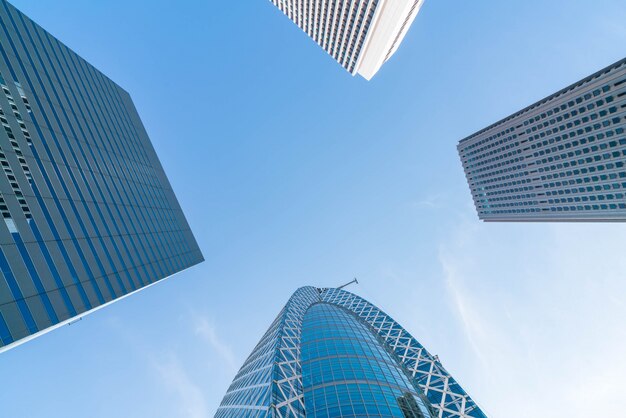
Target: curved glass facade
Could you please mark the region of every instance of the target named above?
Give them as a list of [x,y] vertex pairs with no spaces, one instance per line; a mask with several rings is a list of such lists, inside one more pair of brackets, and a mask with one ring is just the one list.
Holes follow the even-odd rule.
[[[352,314],[337,306],[322,303],[311,306],[305,315],[302,327],[301,358],[305,407],[308,417],[317,418],[348,417],[430,417],[428,409],[419,396],[415,387],[410,381],[397,362],[383,347],[381,343],[367,327]],[[407,402],[407,398],[414,402]]]

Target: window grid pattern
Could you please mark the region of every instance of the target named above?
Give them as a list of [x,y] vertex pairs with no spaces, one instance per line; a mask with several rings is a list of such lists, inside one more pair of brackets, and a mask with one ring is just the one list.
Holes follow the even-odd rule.
[[[310,307],[305,314],[302,330],[302,367],[305,407],[309,418],[356,417],[399,417],[416,416],[421,418],[430,417],[432,413],[420,397],[409,378],[371,330],[354,315],[335,305],[320,303]],[[410,398],[414,399],[412,403],[406,402]]]
[[479,217],[485,220],[626,220],[626,58],[593,75],[479,132],[460,142],[458,149]]
[[[303,383],[301,350],[302,342],[302,325],[307,310],[313,305],[321,302],[340,307],[352,314],[378,338],[382,347],[396,359],[398,365],[426,396],[437,417],[481,417],[485,416],[468,395],[443,367],[435,356],[430,355],[413,337],[388,316],[365,300],[346,291],[334,289],[319,289],[312,287],[304,287],[296,291],[237,375],[215,417],[220,418],[251,417],[303,417],[307,414]],[[261,368],[269,363],[261,361],[256,366],[254,362],[267,352],[273,363],[272,375],[266,374],[262,378],[246,380],[248,376],[255,376],[255,367]],[[409,399],[405,398],[400,409],[409,417],[412,403]],[[256,387],[261,389],[256,395],[249,395]],[[262,399],[264,403],[255,403],[255,399]]]
[[368,31],[380,0],[270,0],[277,7],[341,65],[352,74],[356,73],[356,65],[366,39]]
[[4,0],[0,0],[0,163],[0,212],[4,221],[0,225],[0,351],[29,336],[71,319],[202,261],[202,256],[128,94],[64,45]]

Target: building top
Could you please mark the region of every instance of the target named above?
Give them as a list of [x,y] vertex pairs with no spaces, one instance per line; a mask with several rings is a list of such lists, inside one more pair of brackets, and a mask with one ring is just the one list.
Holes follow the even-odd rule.
[[[306,318],[312,307],[322,304],[331,305],[338,308],[366,327],[378,341],[381,349],[391,355],[395,363],[410,380],[422,399],[412,399],[433,409],[434,417],[481,418],[486,416],[471,398],[441,364],[437,356],[431,354],[412,336],[387,314],[366,300],[345,290],[330,288],[319,288],[306,286],[297,290],[273,322],[235,377],[216,414],[216,418],[237,418],[250,415],[268,417],[296,417],[315,416],[314,411],[306,410],[306,402],[316,402],[305,394],[326,383],[317,380],[317,386],[311,387],[311,378],[325,380],[318,372],[305,376],[303,372],[303,337],[306,338]],[[400,399],[400,403],[411,410],[409,399]],[[341,326],[341,320],[330,321],[336,326]],[[344,353],[344,357],[355,354]],[[359,416],[379,416],[363,414]]]
[[459,141],[459,147],[464,143],[472,139],[477,137],[486,132],[518,117],[561,96],[570,92],[610,72],[619,68],[623,65],[626,65],[626,57],[602,69],[591,75],[568,86],[545,98],[540,100],[509,116],[504,118],[473,134]]
[[384,63],[395,53],[409,29],[423,3],[423,0],[358,0],[340,1],[320,0],[314,4],[298,2],[294,0],[271,0],[277,7],[348,71],[353,75],[359,74],[369,80],[376,74]]

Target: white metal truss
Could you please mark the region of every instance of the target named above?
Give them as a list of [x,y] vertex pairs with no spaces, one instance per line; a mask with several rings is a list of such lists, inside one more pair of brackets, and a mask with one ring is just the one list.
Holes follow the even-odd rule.
[[304,417],[305,411],[300,356],[302,323],[306,312],[309,307],[320,300],[319,292],[314,287],[302,287],[292,297],[285,308],[283,315],[282,326],[278,341],[273,374],[273,395],[270,407],[273,417],[281,418]]
[[482,418],[486,417],[471,398],[449,374],[436,357],[432,355],[414,338],[388,315],[367,301],[347,291],[335,289],[320,289],[312,287],[304,287],[297,290],[263,337],[235,378],[216,414],[216,418],[302,418],[306,416],[300,356],[302,323],[306,312],[314,303],[327,303],[341,307],[352,313],[370,328],[384,344],[386,349],[397,358],[399,363],[427,398],[439,418]]

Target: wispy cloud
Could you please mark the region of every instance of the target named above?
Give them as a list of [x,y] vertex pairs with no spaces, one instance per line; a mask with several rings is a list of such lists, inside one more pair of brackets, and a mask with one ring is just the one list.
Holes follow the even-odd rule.
[[480,358],[484,365],[486,362],[480,344],[476,341],[477,337],[485,337],[485,322],[474,308],[474,303],[469,300],[470,294],[461,282],[461,277],[457,265],[453,262],[452,257],[443,247],[439,252],[439,260],[443,270],[445,279],[445,286],[449,296],[461,322],[464,333],[475,354]]
[[144,361],[150,376],[149,384],[155,385],[152,389],[157,394],[154,402],[157,414],[152,416],[165,416],[173,418],[201,418],[213,416],[226,388],[216,383],[222,375],[231,380],[237,369],[238,361],[227,343],[220,337],[216,323],[208,314],[201,315],[196,310],[188,309],[182,311],[180,316],[168,325],[174,328],[168,332],[176,332],[175,338],[162,339],[158,340],[149,335],[134,332],[126,326],[124,321],[115,320],[110,325],[126,337],[129,349],[133,350],[136,356]]
[[179,359],[174,353],[171,352],[164,355],[154,357],[152,363],[160,378],[162,383],[179,398],[178,406],[180,417],[191,418],[207,418],[209,415],[204,394],[201,388],[196,385]]
[[434,209],[438,208],[442,206],[442,201],[445,198],[440,194],[434,194],[421,199],[414,202],[413,206],[417,208],[427,208]]
[[607,417],[622,417],[622,408],[617,400],[622,398],[619,390],[626,367],[623,349],[626,345],[626,329],[617,318],[626,318],[626,303],[616,295],[626,295],[626,283],[622,274],[626,269],[626,228],[621,225],[543,225],[483,224],[461,221],[451,236],[441,244],[439,259],[444,287],[450,304],[456,313],[459,328],[463,331],[474,364],[464,365],[466,376],[470,376],[468,391],[489,410],[490,415],[511,418],[538,416],[580,418],[592,415]]
[[203,316],[194,315],[194,319],[193,321],[195,334],[203,339],[221,359],[231,371],[237,369],[237,364],[234,353],[229,345],[219,337],[216,327],[214,322]]

